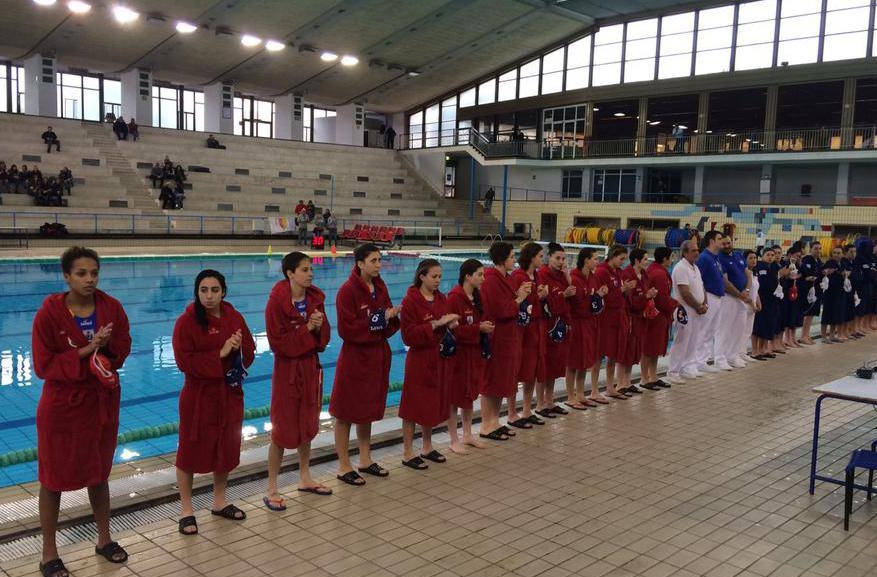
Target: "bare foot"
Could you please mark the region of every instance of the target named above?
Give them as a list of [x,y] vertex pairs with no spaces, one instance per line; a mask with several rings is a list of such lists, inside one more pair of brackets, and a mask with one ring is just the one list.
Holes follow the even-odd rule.
[[468,438],[464,437],[463,444],[469,446],[479,449],[485,449],[486,445],[473,437]]
[[456,454],[463,455],[469,454],[469,452],[462,443],[458,442],[452,442],[449,446],[450,451]]

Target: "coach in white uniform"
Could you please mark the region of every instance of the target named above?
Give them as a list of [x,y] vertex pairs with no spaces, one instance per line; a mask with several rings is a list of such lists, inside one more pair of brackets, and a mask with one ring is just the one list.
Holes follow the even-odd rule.
[[723,330],[719,325],[725,290],[724,271],[718,258],[718,254],[722,245],[723,237],[722,233],[712,229],[704,235],[704,250],[697,259],[697,266],[700,272],[706,294],[708,309],[701,320],[703,324],[701,336],[696,355],[697,359],[697,370],[701,372],[715,372],[722,368],[731,369],[727,364],[708,366],[708,360],[714,356],[719,331]]
[[718,257],[724,271],[724,282],[726,294],[723,298],[717,328],[714,352],[715,366],[721,369],[741,368],[747,366],[744,357],[746,351],[745,346],[750,337],[746,333],[747,312],[752,305],[751,296],[751,276],[746,266],[745,260],[741,253],[733,250],[732,239],[726,235],[722,242],[722,248]]
[[697,378],[700,374],[696,367],[697,363],[696,350],[702,338],[702,320],[708,308],[700,271],[695,263],[699,253],[696,243],[690,240],[682,243],[681,250],[682,259],[675,265],[672,274],[672,297],[680,303],[674,322],[675,334],[669,357],[667,380],[672,383],[681,383],[683,378]]

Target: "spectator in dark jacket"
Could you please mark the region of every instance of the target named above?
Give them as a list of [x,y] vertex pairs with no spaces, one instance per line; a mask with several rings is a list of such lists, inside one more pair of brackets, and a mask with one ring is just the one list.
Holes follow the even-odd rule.
[[207,147],[213,149],[220,149],[225,150],[226,146],[220,144],[218,140],[211,133],[206,140]]
[[137,141],[139,137],[139,128],[133,116],[128,123],[128,131],[134,141]]
[[50,125],[47,129],[41,136],[42,139],[47,146],[47,153],[51,153],[51,148],[53,145],[56,147],[56,151],[60,152],[60,142],[56,134]]
[[113,122],[113,131],[116,135],[118,140],[127,140],[128,132],[128,128],[127,124],[124,119],[121,115]]
[[309,200],[307,206],[306,210],[309,222],[312,222],[314,219],[316,211],[316,208],[312,200]]
[[164,184],[164,173],[163,169],[159,163],[155,162],[151,170],[149,178],[152,180],[152,187],[156,188]]
[[11,192],[18,193],[19,176],[19,172],[16,164],[12,164],[7,171],[7,182],[8,188]]
[[0,161],[0,185],[2,185],[2,191],[7,193],[8,179],[8,175],[7,168],[5,162]]
[[18,188],[26,192],[30,178],[31,172],[28,168],[26,164],[23,164],[18,174]]
[[71,195],[71,190],[74,185],[74,181],[73,177],[72,172],[66,165],[59,173],[59,182],[62,188],[67,192],[68,196]]
[[174,181],[180,184],[187,180],[186,174],[184,170],[181,165],[177,164],[174,170],[173,177]]
[[386,148],[392,149],[395,148],[395,142],[396,132],[391,126],[386,129],[385,135],[386,141]]

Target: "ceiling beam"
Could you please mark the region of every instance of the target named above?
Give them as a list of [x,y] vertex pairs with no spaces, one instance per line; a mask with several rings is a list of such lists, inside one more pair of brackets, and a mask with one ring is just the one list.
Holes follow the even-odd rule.
[[45,34],[23,54],[14,59],[17,60],[22,60],[29,57],[38,51],[39,47],[46,41],[70,19],[70,14],[67,14],[50,30]]
[[583,24],[590,27],[595,21],[595,19],[587,15],[570,9],[557,4],[556,0],[514,0],[515,2],[536,8],[545,9],[557,15]]

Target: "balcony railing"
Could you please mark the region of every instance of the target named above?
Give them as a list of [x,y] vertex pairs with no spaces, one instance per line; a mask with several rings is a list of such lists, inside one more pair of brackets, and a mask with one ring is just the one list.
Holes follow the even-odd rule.
[[487,158],[522,158],[555,160],[632,157],[671,157],[675,156],[802,152],[822,152],[877,149],[877,126],[852,126],[804,129],[690,134],[678,136],[666,135],[638,138],[604,140],[552,137],[541,140],[515,140],[482,134],[472,128],[423,134],[399,135],[399,148],[410,149],[470,145]]

